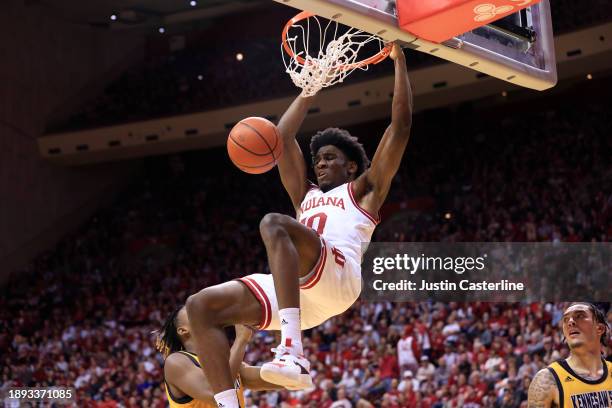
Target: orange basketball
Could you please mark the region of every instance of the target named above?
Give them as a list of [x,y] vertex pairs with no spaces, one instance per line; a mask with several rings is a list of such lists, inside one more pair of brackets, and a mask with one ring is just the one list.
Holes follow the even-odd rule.
[[257,117],[249,117],[242,120],[235,125],[230,132],[227,142],[227,148],[230,159],[238,168],[245,172],[252,174],[260,174],[268,171],[276,165],[282,153],[282,142],[278,130],[274,124],[265,118]]

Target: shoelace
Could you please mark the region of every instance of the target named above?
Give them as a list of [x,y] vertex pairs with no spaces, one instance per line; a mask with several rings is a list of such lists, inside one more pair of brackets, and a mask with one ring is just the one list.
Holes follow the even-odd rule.
[[276,348],[272,348],[271,351],[275,354],[275,358],[278,358],[282,356],[290,353],[287,347],[281,344],[282,345],[278,345]]

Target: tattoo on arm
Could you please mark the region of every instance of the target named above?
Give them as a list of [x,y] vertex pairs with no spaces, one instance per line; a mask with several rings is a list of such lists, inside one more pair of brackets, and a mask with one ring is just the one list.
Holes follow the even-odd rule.
[[538,372],[531,383],[528,393],[528,408],[552,408],[556,406],[554,399],[556,384],[553,375],[545,368]]

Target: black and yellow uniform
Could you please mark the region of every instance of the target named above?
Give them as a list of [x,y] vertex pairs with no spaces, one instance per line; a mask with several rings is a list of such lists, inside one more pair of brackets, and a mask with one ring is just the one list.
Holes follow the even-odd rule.
[[[217,408],[217,405],[213,405],[203,401],[196,400],[191,397],[186,395],[182,397],[176,397],[172,395],[169,385],[165,380],[165,375],[164,380],[166,392],[170,408]],[[240,406],[244,408],[245,404],[242,384],[239,374],[235,385],[237,390]],[[181,353],[187,356],[197,367],[201,368],[200,362],[196,354],[185,351],[180,351],[177,353]]]
[[556,382],[559,393],[560,408],[612,408],[612,363],[606,361],[602,359],[603,367],[603,374],[598,380],[588,380],[581,377],[572,370],[565,360],[559,360],[549,365],[548,369],[552,374]]

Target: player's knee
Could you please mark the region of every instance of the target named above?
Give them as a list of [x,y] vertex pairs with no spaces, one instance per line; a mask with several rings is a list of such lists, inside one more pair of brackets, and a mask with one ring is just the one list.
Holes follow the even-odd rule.
[[260,223],[260,231],[261,235],[264,240],[277,238],[282,237],[288,235],[285,228],[286,220],[287,216],[281,214],[275,213],[269,213],[263,217]]
[[216,287],[208,287],[188,297],[186,304],[186,310],[190,320],[194,319],[203,320],[214,324],[215,317],[226,307],[226,298]]
[[198,292],[198,293],[190,295],[187,299],[185,306],[188,316],[190,320],[195,317],[201,315],[201,311],[205,309],[205,301],[206,303],[205,297],[202,293],[202,291]]

